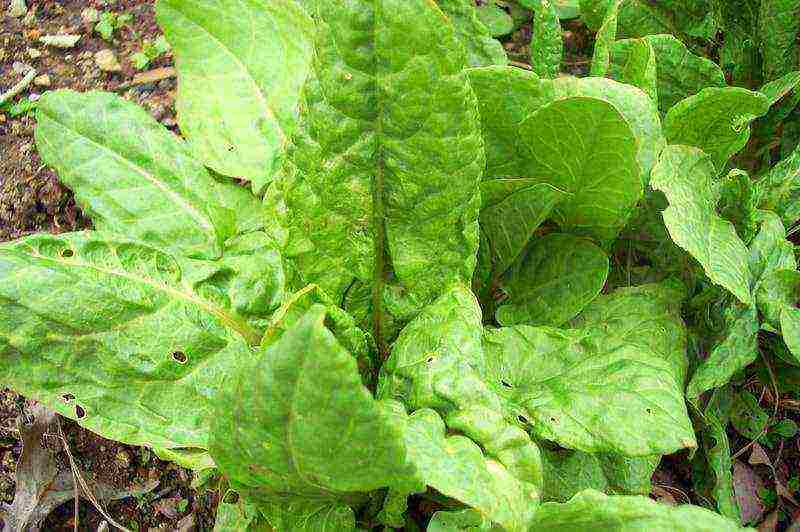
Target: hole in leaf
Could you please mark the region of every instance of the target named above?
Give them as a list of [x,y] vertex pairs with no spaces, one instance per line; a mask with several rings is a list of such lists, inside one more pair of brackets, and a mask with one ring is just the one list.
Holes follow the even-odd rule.
[[528,419],[524,416],[523,415],[519,415],[518,414],[517,419],[520,423],[526,424],[528,423]]
[[228,147],[228,151],[231,152],[235,151],[236,147],[232,145]]
[[75,405],[76,416],[78,419],[82,419],[86,417],[86,413],[84,409],[79,405]]
[[550,420],[552,423],[557,423],[558,421],[558,419],[554,417],[551,417]]
[[512,388],[512,385],[505,380],[501,380],[501,384],[505,387],[508,388]]
[[647,415],[648,414],[652,414],[652,412],[651,408],[647,407],[649,408],[646,408]]
[[75,399],[75,395],[68,393],[66,393],[61,396],[63,401],[65,404],[69,404],[71,401]]
[[230,504],[235,504],[239,501],[239,497],[238,493],[232,491],[228,491],[223,498],[224,502]]
[[60,252],[61,257],[64,258],[70,258],[74,256],[74,252],[71,248],[66,248]]
[[426,360],[427,365],[428,364],[430,364],[434,361],[434,357],[433,356],[429,356]]
[[188,360],[188,358],[186,354],[182,351],[174,351],[171,355],[174,360],[180,364],[185,364]]

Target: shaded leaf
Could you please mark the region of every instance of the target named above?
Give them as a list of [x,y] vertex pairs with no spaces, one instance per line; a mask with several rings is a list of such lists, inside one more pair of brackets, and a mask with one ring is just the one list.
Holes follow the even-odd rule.
[[563,55],[563,45],[562,30],[556,4],[550,0],[540,0],[535,12],[531,45],[531,66],[533,71],[543,78],[554,78],[558,76]]
[[795,42],[800,30],[800,0],[762,0],[758,17],[761,55],[763,59],[763,77],[765,81],[771,81],[785,75],[790,71],[798,67],[798,59]]

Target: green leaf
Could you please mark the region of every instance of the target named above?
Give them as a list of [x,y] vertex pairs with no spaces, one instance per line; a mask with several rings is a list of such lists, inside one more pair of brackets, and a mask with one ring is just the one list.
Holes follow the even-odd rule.
[[750,121],[769,112],[769,98],[760,93],[737,87],[710,87],[702,90],[697,94],[681,101],[668,111],[664,124],[664,133],[669,144],[681,144],[700,148],[711,156],[718,171],[723,171],[729,159],[745,146],[750,136]]
[[[706,0],[661,0],[657,3],[646,0],[625,0],[620,8],[618,19],[618,34],[620,38],[634,38],[657,34],[674,34],[684,38],[691,36],[709,40],[714,38],[717,30],[717,21],[708,6]],[[614,0],[580,0],[581,15],[589,28],[596,31],[601,27],[609,6]]]
[[113,94],[96,92],[82,93],[62,90],[45,94],[38,102],[36,140],[43,161],[57,171],[62,182],[75,192],[78,202],[92,218],[96,229],[118,233],[156,245],[177,254],[212,259],[221,256],[223,241],[234,233],[234,214],[221,204],[220,197],[229,195],[193,158],[184,144],[143,109]]
[[625,0],[612,0],[608,6],[603,23],[597,33],[593,55],[590,75],[600,77],[605,76],[609,69],[611,56],[611,48],[617,37],[618,18],[620,7]]
[[133,445],[207,448],[209,427],[218,391],[234,361],[249,356],[244,339],[256,344],[261,336],[231,309],[196,292],[185,279],[186,265],[160,250],[123,238],[88,232],[55,236],[38,235],[0,246],[0,367],[5,383],[105,437]]
[[482,330],[480,309],[474,296],[463,286],[455,286],[422,312],[403,329],[394,345],[390,356],[382,368],[378,397],[401,400],[409,409],[432,408],[442,415],[448,428],[466,435],[481,446],[488,457],[499,462],[516,478],[538,489],[542,482],[539,450],[522,427],[510,420],[516,415],[507,410],[495,388],[500,386],[499,380],[488,381],[486,377],[487,367],[481,339]]
[[316,501],[312,499],[299,501],[282,501],[278,503],[259,504],[258,508],[271,527],[268,531],[293,532],[356,532],[356,522],[353,510],[345,504],[326,501]]
[[559,326],[573,318],[600,293],[605,283],[609,268],[609,261],[604,251],[585,239],[563,234],[550,234],[533,242],[513,268],[505,275],[502,286],[509,299],[497,310],[497,321],[502,325],[513,325],[518,324]]
[[568,19],[577,18],[580,14],[579,0],[553,0],[553,2],[561,19]]
[[736,309],[729,309],[726,318],[726,329],[723,337],[714,347],[706,360],[702,362],[693,375],[686,390],[686,396],[691,399],[695,399],[707,390],[723,386],[728,383],[734,374],[751,364],[758,356],[757,336],[759,325],[756,309],[752,306],[748,308]]
[[612,105],[598,99],[582,97],[558,100],[539,109],[520,124],[518,149],[524,159],[524,177],[550,184],[572,194],[554,208],[554,218],[564,231],[593,236],[601,240],[612,240],[621,229],[642,194],[640,171],[636,158],[636,139],[628,123]]
[[673,367],[658,354],[641,345],[621,343],[612,349],[605,349],[591,338],[599,332],[590,328],[562,331],[556,329],[516,326],[484,332],[484,343],[488,365],[487,378],[507,403],[512,412],[517,413],[536,437],[554,441],[561,446],[592,453],[607,452],[636,456],[672,453],[679,449],[696,447],[694,434],[685,408],[681,386],[675,379]]
[[550,214],[555,206],[567,196],[567,194],[547,184],[525,179],[498,179],[483,182],[480,187],[483,204],[480,217],[480,227],[488,242],[492,259],[492,270],[497,276],[506,271],[521,253],[539,227]]
[[662,214],[665,224],[673,241],[690,254],[698,261],[711,281],[725,288],[746,305],[752,304],[750,289],[750,275],[747,262],[748,250],[737,235],[732,224],[718,215],[715,208],[719,198],[719,192],[714,181],[716,170],[710,156],[697,149],[685,146],[669,146],[663,151],[658,164],[653,171],[652,187],[664,193],[670,205]]
[[499,530],[499,527],[495,527],[478,512],[471,509],[464,510],[436,511],[428,525],[427,532],[487,532]]
[[736,523],[705,509],[691,505],[671,506],[660,504],[646,497],[638,496],[608,496],[593,490],[587,490],[580,493],[566,503],[546,503],[541,506],[532,525],[530,530],[546,530],[550,532],[581,532],[590,529],[619,532],[632,532],[644,530],[651,532],[671,532],[678,530],[689,532],[717,532],[741,530]]
[[562,30],[556,5],[550,0],[541,0],[535,12],[531,45],[531,65],[533,72],[544,78],[555,78],[559,75],[564,46],[562,35]]
[[[654,102],[659,103],[657,68],[657,58],[653,48],[647,39],[634,39],[636,40],[617,41],[611,46],[609,71],[610,77],[624,83],[638,87],[648,95]],[[624,44],[624,48],[619,45]]]
[[759,25],[760,47],[763,60],[763,79],[770,82],[785,75],[790,71],[798,67],[798,59],[795,42],[800,32],[800,0],[761,0],[758,21]]
[[798,145],[792,153],[771,169],[767,175],[759,181],[759,188],[763,193],[761,208],[771,210],[778,214],[786,226],[792,226],[800,217],[800,145]]
[[508,60],[505,50],[500,42],[492,37],[491,33],[478,17],[478,12],[472,0],[436,0],[439,7],[452,23],[458,38],[463,44],[466,49],[468,57],[467,64],[472,67],[477,67],[493,65],[506,65]]
[[758,229],[760,214],[758,209],[759,195],[756,184],[745,171],[733,168],[719,183],[719,196],[718,211],[721,217],[733,223],[736,231],[741,240],[748,243],[752,241]]
[[488,0],[477,7],[477,11],[478,17],[481,22],[488,30],[491,35],[495,37],[506,35],[510,33],[514,30],[514,21],[508,13],[492,0]]
[[723,420],[718,404],[714,400],[704,412],[704,419],[706,423],[706,430],[703,434],[702,439],[705,449],[705,457],[713,473],[714,477],[711,493],[716,503],[717,509],[721,514],[738,522],[741,518],[734,492],[733,481],[731,451],[726,429],[727,421]]
[[[324,518],[329,527],[341,522],[347,505],[359,501],[358,493],[385,487],[406,488],[417,485],[415,468],[407,461],[401,427],[384,405],[378,403],[361,382],[355,358],[343,348],[324,324],[327,312],[324,306],[316,305],[277,339],[260,350],[256,357],[242,360],[218,401],[213,426],[211,454],[220,468],[231,480],[236,490],[256,501],[262,510],[267,507],[280,510],[293,520],[325,508]],[[275,524],[268,514],[268,518],[279,530],[292,530]]]
[[581,96],[605,101],[616,109],[630,126],[637,140],[637,159],[642,170],[641,179],[646,184],[649,180],[650,172],[665,144],[657,107],[652,100],[636,88],[603,78],[585,78],[563,77],[553,80],[539,79],[534,73],[504,66],[467,70],[479,102],[487,162],[484,180],[490,179],[525,176],[527,160],[524,153],[518,150],[520,124],[543,106],[557,100]]
[[759,91],[770,99],[770,105],[774,105],[788,94],[797,88],[800,83],[800,71],[792,71],[780,78],[766,84],[759,89]]
[[173,49],[180,78],[176,106],[180,128],[200,160],[220,174],[251,180],[254,191],[259,192],[273,177],[295,125],[299,94],[310,68],[312,23],[302,9],[290,0],[263,2],[256,0],[159,0],[156,8],[158,21]]
[[579,451],[560,450],[556,451],[543,451],[544,481],[543,501],[565,502],[581,491],[591,489],[611,494],[630,495],[648,495],[652,487],[651,478],[660,461],[660,456],[633,458],[610,454],[590,454]]
[[214,532],[240,532],[250,530],[251,524],[258,520],[258,510],[251,503],[241,500],[235,503],[226,502],[224,496],[218,505],[214,527]]
[[759,231],[749,246],[750,251],[748,260],[752,282],[753,291],[757,292],[758,287],[764,279],[772,273],[779,270],[797,270],[797,262],[795,258],[793,244],[786,239],[786,231],[778,216],[774,213],[769,211],[759,211],[761,226]]
[[406,441],[411,459],[418,468],[425,482],[442,494],[455,499],[477,510],[484,516],[511,531],[525,531],[538,504],[539,494],[536,488],[513,477],[505,467],[494,460],[485,458],[479,446],[466,436],[446,436],[446,425],[435,411],[427,409],[417,411],[409,417],[406,432]]
[[796,269],[784,270],[773,271],[765,275],[757,291],[757,298],[759,309],[764,315],[765,320],[776,329],[780,331],[786,345],[796,360],[800,363],[800,309],[796,306],[800,298],[800,273]]
[[611,351],[623,345],[635,346],[643,351],[651,352],[670,364],[676,381],[682,388],[688,367],[687,351],[687,333],[681,314],[682,303],[686,298],[686,289],[680,282],[669,280],[658,284],[648,284],[632,287],[620,288],[608,294],[600,295],[571,323],[574,328],[594,331],[589,340],[596,344],[598,350]]
[[744,390],[734,396],[731,412],[731,423],[738,433],[750,440],[756,440],[765,434],[770,420],[770,415],[759,406],[759,400],[748,391]]
[[[266,199],[272,217],[283,227],[276,232],[293,276],[289,279],[296,290],[314,282],[347,311],[357,304],[369,305],[375,339],[381,346],[391,334],[389,320],[407,321],[454,282],[468,283],[472,277],[478,245],[479,181],[485,165],[475,99],[463,69],[467,59],[453,28],[430,0],[361,0],[318,4],[317,69],[306,86],[304,112],[287,161]],[[360,35],[366,31],[364,44],[350,49],[339,42],[345,35]]]
[[[616,41],[612,48],[612,75],[616,70],[624,71],[623,67],[631,62],[631,55],[637,52],[637,48],[641,48],[639,42],[643,41],[649,44],[655,56],[656,66],[658,102],[660,110],[665,113],[680,101],[696,94],[706,87],[724,87],[726,83],[723,71],[711,60],[695,55],[678,39],[672,35],[663,34],[661,35],[648,35],[640,40],[630,39]],[[645,69],[638,68],[638,72],[649,72]],[[620,79],[616,74],[614,79]],[[641,64],[641,60],[634,63]]]

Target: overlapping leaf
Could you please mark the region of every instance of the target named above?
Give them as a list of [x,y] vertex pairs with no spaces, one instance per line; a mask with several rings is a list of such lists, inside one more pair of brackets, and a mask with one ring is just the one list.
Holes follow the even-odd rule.
[[312,48],[312,23],[303,10],[292,0],[261,1],[257,0],[158,0],[157,19],[173,49],[180,78],[176,105],[181,132],[187,137],[199,159],[220,174],[249,179],[255,191],[260,191],[272,178],[295,126],[300,90],[309,72]]
[[563,46],[562,30],[556,4],[549,0],[540,0],[535,12],[531,45],[531,69],[543,78],[554,78],[558,76],[563,55]]
[[508,59],[501,43],[493,37],[484,24],[478,17],[475,5],[471,0],[435,0],[439,7],[450,20],[459,39],[466,49],[468,58],[467,62],[469,66],[476,67],[507,64]]

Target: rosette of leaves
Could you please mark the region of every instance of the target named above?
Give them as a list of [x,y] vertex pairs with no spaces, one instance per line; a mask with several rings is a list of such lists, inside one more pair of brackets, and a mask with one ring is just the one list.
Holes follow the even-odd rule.
[[[635,86],[601,78],[544,78],[504,66],[474,67],[455,22],[431,0],[304,1],[161,0],[156,8],[180,77],[177,108],[183,138],[175,136],[137,107],[112,94],[57,91],[42,96],[37,112],[37,145],[44,161],[55,169],[95,224],[90,232],[31,236],[0,246],[0,366],[5,384],[110,439],[155,448],[160,455],[195,468],[216,467],[240,499],[220,505],[217,529],[342,530],[425,525],[407,506],[427,497],[438,502],[428,529],[575,530],[597,522],[607,530],[736,529],[736,524],[699,507],[662,507],[643,497],[659,456],[698,446],[684,400],[687,333],[680,311],[687,288],[673,281],[604,290],[612,263],[607,252],[631,218],[648,183],[665,191],[686,186],[679,171],[694,148],[667,147],[656,103]],[[664,216],[675,240],[708,267],[708,275],[745,304],[753,302],[752,287],[743,292],[739,269],[724,271],[680,234],[682,216]],[[763,291],[787,296],[764,310],[784,332],[792,327],[788,278],[764,280]],[[702,189],[681,209],[719,226],[708,210],[715,191]]]

